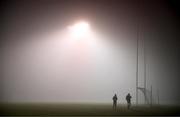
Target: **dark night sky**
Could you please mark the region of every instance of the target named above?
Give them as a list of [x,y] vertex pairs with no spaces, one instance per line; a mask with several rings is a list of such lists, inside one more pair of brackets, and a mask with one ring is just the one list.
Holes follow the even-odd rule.
[[[173,103],[176,102],[180,103],[179,85],[180,67],[180,51],[179,53],[180,45],[180,25],[179,21],[180,21],[179,5],[178,0],[29,0],[31,1],[16,0],[12,1],[8,0],[3,0],[1,6],[1,10],[2,14],[1,19],[1,43],[2,57],[1,59],[2,63],[8,59],[5,55],[8,50],[7,48],[11,46],[12,47],[17,44],[23,45],[28,40],[31,35],[41,34],[55,31],[61,28],[65,27],[74,21],[81,19],[86,19],[84,20],[90,21],[96,31],[109,37],[114,37],[112,38],[106,38],[114,42],[120,43],[123,41],[128,41],[131,43],[129,48],[133,48],[136,41],[137,22],[139,22],[140,38],[140,44],[145,38],[147,46],[148,59],[153,61],[150,62],[149,69],[153,69],[154,79],[152,82],[156,82],[162,88],[161,93],[162,100],[165,102],[168,101]],[[2,77],[2,94],[5,95],[9,86],[5,84],[7,78],[2,74],[8,73],[3,67],[7,66],[4,63],[1,71]],[[121,37],[127,37],[125,38],[118,39]]]

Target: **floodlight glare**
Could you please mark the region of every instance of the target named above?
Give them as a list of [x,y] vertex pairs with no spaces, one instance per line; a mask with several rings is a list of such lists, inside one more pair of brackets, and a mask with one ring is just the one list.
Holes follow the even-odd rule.
[[88,23],[83,21],[81,22],[79,22],[73,25],[68,27],[70,31],[71,36],[74,38],[79,39],[88,37],[90,34],[90,27]]

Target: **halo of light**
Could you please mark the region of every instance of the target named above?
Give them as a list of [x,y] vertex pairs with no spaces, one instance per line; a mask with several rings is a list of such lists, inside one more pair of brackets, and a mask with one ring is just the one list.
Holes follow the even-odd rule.
[[80,39],[89,37],[91,30],[90,32],[90,27],[89,23],[85,22],[86,21],[83,21],[79,22],[73,25],[68,27],[68,28],[70,32],[71,37],[76,39]]

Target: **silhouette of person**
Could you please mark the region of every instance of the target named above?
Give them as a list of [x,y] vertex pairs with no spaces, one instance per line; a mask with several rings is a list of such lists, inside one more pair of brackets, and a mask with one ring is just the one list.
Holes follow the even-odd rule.
[[112,99],[113,99],[113,109],[116,109],[117,105],[117,101],[118,99],[116,94],[115,94]]
[[128,110],[129,109],[131,105],[131,98],[132,98],[129,92],[126,97],[127,105]]

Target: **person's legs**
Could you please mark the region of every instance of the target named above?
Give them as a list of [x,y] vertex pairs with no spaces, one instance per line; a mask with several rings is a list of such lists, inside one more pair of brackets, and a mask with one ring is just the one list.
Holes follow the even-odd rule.
[[115,102],[113,100],[113,110],[115,107]]
[[129,104],[129,109],[131,106],[131,101]]

